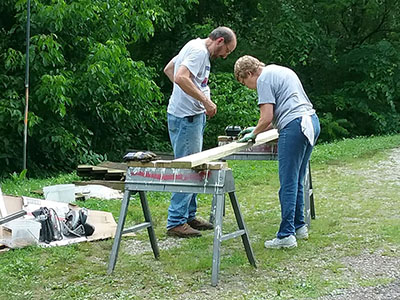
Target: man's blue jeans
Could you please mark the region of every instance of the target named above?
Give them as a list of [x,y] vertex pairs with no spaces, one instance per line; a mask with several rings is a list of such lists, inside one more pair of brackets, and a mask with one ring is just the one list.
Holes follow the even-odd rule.
[[[303,133],[301,129],[301,124],[302,116],[292,121],[279,132],[278,149],[279,173],[280,186],[279,195],[281,210],[281,222],[279,230],[277,234],[277,238],[284,238],[290,235],[294,235],[296,230],[305,225],[304,216],[304,178],[313,147]],[[314,129],[314,146],[320,132],[320,126],[318,118],[316,114],[311,116]]]
[[[169,114],[167,115],[169,134],[174,153],[175,158],[178,158],[202,151],[203,139],[203,135],[206,122],[206,114],[201,114],[189,117],[179,118]],[[188,222],[192,220],[195,216],[197,208],[197,194],[176,193],[172,193],[170,205],[168,210],[167,229],[169,229]]]

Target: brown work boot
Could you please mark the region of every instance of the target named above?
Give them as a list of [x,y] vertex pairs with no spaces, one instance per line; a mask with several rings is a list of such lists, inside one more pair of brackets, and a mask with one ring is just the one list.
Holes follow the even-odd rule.
[[214,228],[212,223],[211,225],[211,223],[204,220],[200,218],[195,218],[187,223],[193,228],[199,230],[211,230]]
[[174,236],[184,238],[196,237],[200,237],[201,235],[200,231],[197,230],[192,228],[191,226],[186,223],[181,225],[180,225],[167,230],[167,235],[170,236]]

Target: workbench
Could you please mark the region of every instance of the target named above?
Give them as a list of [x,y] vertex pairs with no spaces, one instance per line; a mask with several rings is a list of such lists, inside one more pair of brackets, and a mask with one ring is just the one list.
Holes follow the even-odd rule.
[[[121,207],[120,215],[112,249],[108,269],[109,274],[113,272],[115,266],[121,239],[123,233],[133,232],[147,228],[152,248],[155,258],[159,258],[159,251],[151,217],[151,214],[146,196],[146,192],[175,192],[205,194],[213,194],[212,214],[214,215],[214,233],[212,267],[211,284],[215,287],[218,283],[218,277],[220,266],[220,250],[222,242],[232,238],[241,237],[242,241],[249,263],[256,268],[256,264],[247,229],[242,215],[240,209],[238,200],[235,193],[235,185],[232,170],[227,167],[226,163],[210,163],[194,169],[189,169],[168,167],[164,167],[163,163],[143,166],[141,162],[129,162],[127,170],[125,184],[125,191]],[[124,230],[124,224],[131,195],[135,193],[139,193],[141,203],[144,216],[144,222]],[[223,215],[225,199],[225,192],[229,195],[238,228],[234,232],[223,234]]]

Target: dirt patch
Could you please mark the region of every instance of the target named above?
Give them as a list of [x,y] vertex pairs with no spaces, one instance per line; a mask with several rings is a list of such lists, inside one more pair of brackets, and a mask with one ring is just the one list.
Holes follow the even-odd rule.
[[[382,278],[392,279],[396,279],[400,280],[400,258],[398,257],[385,255],[383,250],[378,250],[376,253],[370,254],[365,253],[360,256],[354,257],[346,257],[341,261],[347,266],[350,273],[359,275],[361,280],[370,280]],[[395,252],[394,248],[391,252]]]
[[[124,251],[128,254],[133,255],[142,254],[146,252],[152,252],[152,249],[149,240],[143,241],[137,240],[131,239],[133,240],[128,240],[123,243],[124,247]],[[172,249],[170,248],[180,247],[182,240],[183,239],[172,238],[168,238],[163,240],[158,240],[158,246],[160,251],[165,250]]]
[[387,285],[382,285],[371,287],[355,287],[343,290],[339,290],[335,291],[332,295],[322,297],[320,300],[400,300],[400,280],[399,280]]
[[[345,276],[348,280],[350,288],[346,289],[339,289],[326,296],[319,298],[321,300],[366,300],[400,300],[400,256],[387,256],[383,250],[379,250],[373,254],[365,253],[359,256],[346,257],[341,260],[345,267],[343,271]],[[374,286],[362,287],[355,280],[367,282],[376,281],[391,282],[388,284],[381,284]],[[394,255],[398,254],[398,250],[393,249]]]
[[390,151],[389,156],[387,160],[381,161],[377,163],[370,164],[366,169],[358,170],[348,169],[344,171],[346,174],[353,175],[360,175],[366,178],[366,182],[371,184],[382,183],[393,185],[400,185],[400,148],[396,148],[391,150]]

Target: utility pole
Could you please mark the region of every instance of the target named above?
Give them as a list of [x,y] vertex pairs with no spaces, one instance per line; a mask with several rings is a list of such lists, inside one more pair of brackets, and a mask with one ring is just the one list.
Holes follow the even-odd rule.
[[27,145],[28,125],[28,121],[29,93],[29,58],[30,36],[30,0],[27,0],[27,14],[26,37],[26,59],[25,82],[25,106],[24,129],[24,136],[23,159],[23,170],[27,169],[27,165],[26,161],[27,155]]

